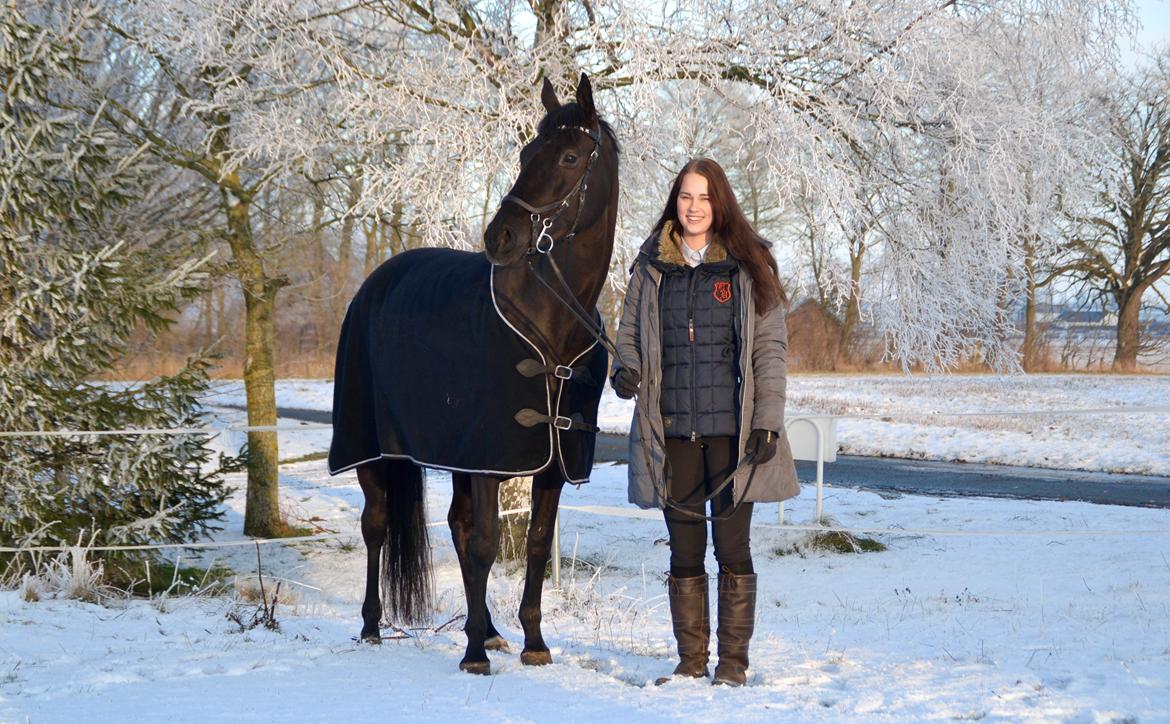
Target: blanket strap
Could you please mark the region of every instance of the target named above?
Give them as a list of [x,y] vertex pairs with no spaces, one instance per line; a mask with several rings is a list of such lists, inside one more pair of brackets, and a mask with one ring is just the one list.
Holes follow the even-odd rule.
[[517,371],[525,377],[529,378],[544,374],[553,376],[558,379],[571,381],[588,386],[596,386],[596,381],[585,366],[571,367],[563,365],[546,365],[535,359],[530,358],[520,361],[516,366]]
[[570,416],[550,416],[526,407],[515,414],[514,419],[524,427],[532,427],[539,424],[550,424],[560,430],[570,430],[592,432],[599,432],[599,428],[586,422],[580,413],[574,413]]

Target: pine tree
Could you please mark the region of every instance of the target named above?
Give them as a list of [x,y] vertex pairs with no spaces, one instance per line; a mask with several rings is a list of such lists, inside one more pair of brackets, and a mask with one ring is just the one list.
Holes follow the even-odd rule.
[[[146,157],[69,111],[71,95],[79,92],[86,37],[95,16],[82,8],[33,18],[11,3],[0,15],[0,430],[88,430],[189,427],[203,424],[197,398],[207,390],[208,360],[199,357],[174,376],[139,384],[111,385],[91,381],[117,363],[131,335],[142,326],[156,332],[168,325],[167,315],[201,290],[200,261],[178,262],[117,237],[126,220],[116,218],[142,196],[152,172]],[[221,475],[226,461],[206,449],[207,436],[122,435],[118,436],[0,437],[0,546],[68,545],[93,540],[96,545],[186,541],[213,529],[227,493]],[[0,572],[28,567],[32,559],[9,554],[0,560]]]

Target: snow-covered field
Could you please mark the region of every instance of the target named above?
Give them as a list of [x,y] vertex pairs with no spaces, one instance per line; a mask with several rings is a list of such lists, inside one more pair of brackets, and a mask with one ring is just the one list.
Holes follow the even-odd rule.
[[[894,375],[794,375],[788,380],[789,417],[803,413],[840,415],[837,435],[841,453],[1165,475],[1170,473],[1170,376],[1036,375],[1010,377],[963,375],[935,377]],[[277,400],[281,406],[322,410],[332,409],[332,382],[315,380],[285,380],[278,383]],[[625,434],[629,428],[634,403],[618,399],[607,386],[600,411],[602,429]],[[329,430],[281,434],[282,457],[287,459],[328,448]],[[219,382],[212,403],[243,405],[242,383]],[[1136,414],[1088,413],[1084,411],[1158,406],[1162,412]],[[244,436],[237,433],[225,442],[238,447]],[[1023,411],[1026,415],[972,415],[968,413],[1015,413]],[[242,423],[242,414],[224,418]]]
[[[827,487],[825,510],[841,526],[876,529],[889,551],[863,554],[787,553],[806,534],[774,527],[775,505],[757,506],[753,542],[761,590],[748,688],[731,690],[689,681],[658,688],[648,683],[673,667],[673,641],[661,575],[669,562],[661,520],[563,511],[564,577],[559,591],[546,584],[543,627],[556,663],[544,668],[523,667],[518,661],[520,571],[498,563],[489,586],[489,603],[514,652],[492,654],[493,677],[474,677],[456,671],[463,649],[461,583],[444,523],[432,530],[439,594],[432,627],[377,647],[356,644],[365,559],[357,522],[363,498],[352,473],[330,478],[315,460],[286,464],[282,473],[282,505],[288,517],[338,532],[331,540],[263,547],[265,580],[283,580],[278,632],[240,629],[226,614],[256,609],[239,598],[171,598],[90,604],[50,597],[28,604],[14,591],[0,591],[0,721],[337,721],[482,719],[492,721],[666,720],[909,721],[945,719],[1003,721],[1170,721],[1170,511],[1076,503],[895,496]],[[1047,451],[1048,464],[1136,470],[1167,473],[1166,415],[947,419],[940,412],[1162,405],[1170,396],[1169,378],[1061,376],[1017,379],[794,376],[790,383],[792,407],[804,411],[889,415],[900,422],[841,421],[842,450],[902,454],[1029,464],[1028,450]],[[625,506],[625,466],[601,465],[587,486],[565,490],[564,505]],[[237,572],[242,590],[254,587],[254,547],[183,553],[183,562],[225,562]],[[332,388],[322,381],[287,381],[278,387],[283,406],[328,409]],[[329,431],[282,432],[282,459],[325,450]],[[450,495],[448,475],[428,473],[429,518],[442,522]],[[243,493],[239,488],[229,503],[224,541],[241,540]],[[607,396],[603,411],[611,430],[628,424],[628,405]],[[813,516],[811,490],[788,506],[789,523],[807,523]],[[211,406],[242,402],[240,386],[223,383]],[[230,448],[240,437],[228,435],[219,443]]]
[[[102,606],[54,598],[25,604],[16,592],[0,592],[0,720],[44,722],[113,721],[349,721],[482,719],[487,721],[684,720],[852,721],[962,719],[1001,721],[1162,721],[1170,719],[1170,512],[1086,504],[880,496],[851,490],[828,490],[827,509],[838,523],[870,528],[998,531],[997,535],[949,537],[900,532],[877,536],[891,548],[882,553],[776,555],[800,535],[771,528],[775,506],[759,506],[754,549],[761,590],[749,686],[735,691],[693,681],[656,688],[648,682],[672,667],[673,647],[661,573],[669,564],[661,521],[563,513],[565,576],[561,590],[546,586],[544,630],[556,662],[545,668],[523,667],[516,653],[523,639],[515,616],[521,583],[517,570],[497,564],[488,597],[513,653],[492,653],[494,676],[483,678],[457,672],[464,641],[457,622],[375,647],[356,644],[364,557],[357,528],[362,495],[352,474],[329,478],[318,461],[285,466],[281,490],[289,512],[341,533],[339,540],[263,548],[268,586],[279,576],[292,596],[278,608],[279,633],[257,628],[244,634],[225,615],[240,604],[224,598],[115,602]],[[464,612],[458,570],[444,527],[433,533],[439,594],[434,628]],[[587,487],[566,490],[565,504],[621,505],[625,467],[601,466]],[[446,474],[428,475],[430,518],[442,521],[450,488]],[[256,571],[253,548],[207,552],[246,576]],[[226,541],[239,536],[243,496],[231,500]],[[798,497],[789,520],[811,519],[811,499]]]

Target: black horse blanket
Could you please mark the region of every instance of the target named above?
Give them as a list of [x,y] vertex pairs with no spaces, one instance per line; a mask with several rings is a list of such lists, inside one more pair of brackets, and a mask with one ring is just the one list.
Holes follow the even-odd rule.
[[[422,466],[464,472],[518,476],[541,472],[556,460],[567,482],[586,482],[592,468],[598,405],[607,371],[607,353],[597,344],[583,351],[569,366],[589,372],[566,381],[541,374],[526,378],[516,367],[525,359],[551,365],[542,352],[510,326],[492,298],[491,267],[484,254],[441,249],[420,249],[396,255],[371,274],[350,303],[342,328],[336,359],[332,440],[328,463],[333,475],[383,457],[409,459]],[[525,428],[514,416],[525,408],[553,417],[574,417],[590,429],[561,430],[546,421]]]

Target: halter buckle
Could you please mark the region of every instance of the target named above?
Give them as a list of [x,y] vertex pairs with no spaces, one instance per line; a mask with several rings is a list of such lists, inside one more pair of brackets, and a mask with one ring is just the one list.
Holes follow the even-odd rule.
[[557,379],[566,380],[570,380],[573,375],[573,368],[563,365],[557,365],[554,370],[554,375]]
[[556,429],[564,431],[570,430],[573,422],[571,418],[563,416],[558,416],[553,419],[553,425]]

